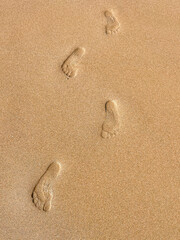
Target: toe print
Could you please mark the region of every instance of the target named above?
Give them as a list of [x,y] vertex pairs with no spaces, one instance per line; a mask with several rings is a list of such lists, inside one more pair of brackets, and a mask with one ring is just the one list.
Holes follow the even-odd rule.
[[49,211],[51,208],[51,204],[53,196],[52,192],[51,194],[50,192],[47,197],[47,200],[44,205],[43,208],[44,211]]

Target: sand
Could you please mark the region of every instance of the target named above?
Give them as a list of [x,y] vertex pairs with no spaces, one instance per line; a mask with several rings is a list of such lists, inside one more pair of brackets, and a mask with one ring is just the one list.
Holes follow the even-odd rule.
[[140,0],[136,1],[100,0],[93,1],[81,0],[72,1],[68,0],[59,1],[35,0],[0,0],[0,35],[1,122],[0,204],[0,239],[5,240],[145,240],[180,240],[180,234],[180,111],[180,0]]

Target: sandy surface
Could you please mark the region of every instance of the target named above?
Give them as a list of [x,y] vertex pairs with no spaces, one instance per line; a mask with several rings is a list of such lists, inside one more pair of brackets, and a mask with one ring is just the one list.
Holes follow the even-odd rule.
[[[100,0],[54,1],[40,0],[0,0],[0,57],[1,101],[1,153],[0,176],[0,239],[5,240],[143,240],[180,240],[180,234],[180,128],[180,0],[140,0],[136,1]],[[59,161],[61,168],[53,186],[53,197],[50,211],[39,210],[32,201],[32,192],[41,177],[53,161]],[[108,100],[117,102],[120,128],[117,134],[109,138],[101,138],[102,125],[106,118],[105,105]],[[77,68],[76,76],[68,79],[62,70],[61,65],[76,48],[85,48],[85,53]],[[104,14],[105,11],[113,12],[120,27],[115,34],[106,34],[107,20]]]

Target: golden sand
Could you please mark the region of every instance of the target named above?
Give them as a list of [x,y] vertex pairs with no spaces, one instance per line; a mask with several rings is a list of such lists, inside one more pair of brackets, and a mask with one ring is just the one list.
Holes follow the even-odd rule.
[[0,7],[0,68],[1,90],[1,153],[0,176],[0,240],[180,240],[180,164],[180,4],[179,0],[140,0],[136,1],[100,0],[51,1],[43,0],[0,0]]

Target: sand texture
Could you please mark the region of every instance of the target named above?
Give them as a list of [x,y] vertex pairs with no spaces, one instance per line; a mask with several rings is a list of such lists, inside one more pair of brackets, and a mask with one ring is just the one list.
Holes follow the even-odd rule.
[[0,0],[0,104],[1,108],[0,121],[1,162],[0,167],[0,240],[180,240],[180,0],[94,0],[90,1],[86,0]]

